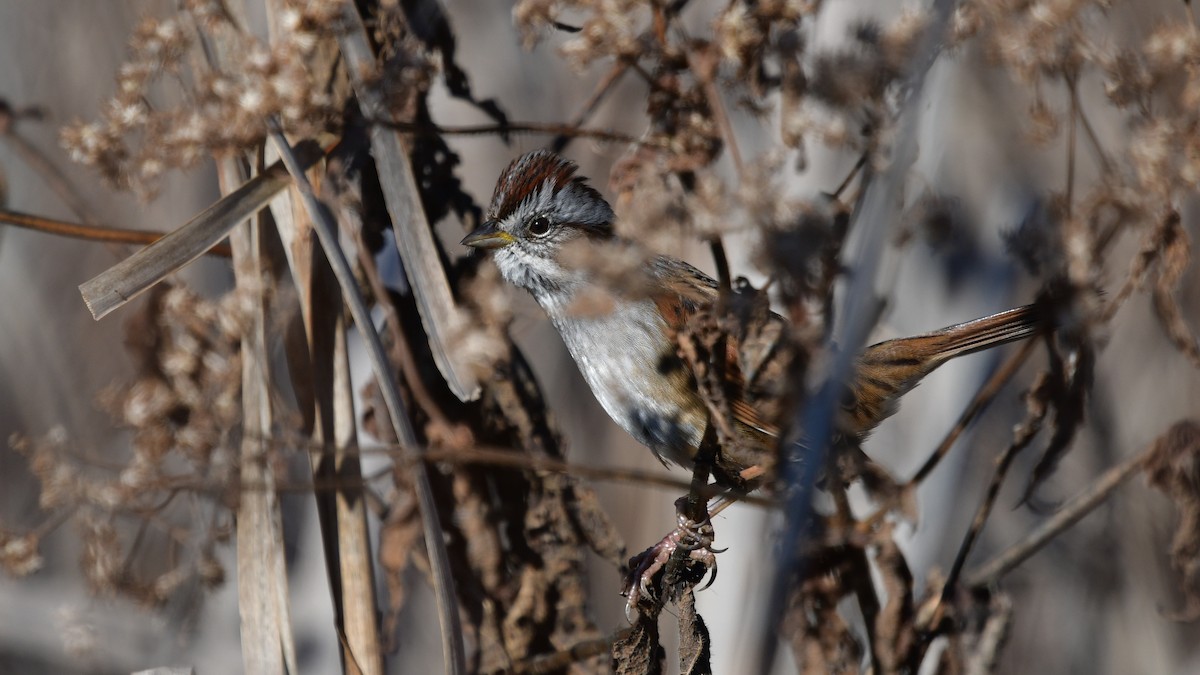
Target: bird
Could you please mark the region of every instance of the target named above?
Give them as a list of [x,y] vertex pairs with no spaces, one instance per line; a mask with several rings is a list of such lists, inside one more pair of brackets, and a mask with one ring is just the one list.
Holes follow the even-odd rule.
[[[490,251],[501,276],[510,284],[528,291],[549,317],[598,402],[618,425],[665,462],[692,467],[712,421],[697,376],[681,363],[679,336],[699,314],[714,312],[722,293],[716,281],[690,264],[666,255],[648,255],[632,283],[627,278],[615,292],[609,280],[564,252],[572,246],[599,249],[624,243],[615,233],[615,211],[572,162],[548,150],[535,150],[513,160],[499,177],[483,223],[462,240],[464,246]],[[1036,303],[915,336],[884,341],[866,348],[858,358],[854,376],[848,381],[836,425],[841,436],[857,443],[897,409],[901,397],[947,360],[1030,337],[1043,329],[1044,321]],[[723,337],[726,354],[720,373],[735,447],[721,447],[712,473],[717,483],[744,492],[760,486],[782,431],[779,401],[789,389],[784,361],[762,342],[780,343],[788,322],[774,312],[763,312],[757,326]],[[581,301],[598,291],[611,300],[604,311],[580,311]]]

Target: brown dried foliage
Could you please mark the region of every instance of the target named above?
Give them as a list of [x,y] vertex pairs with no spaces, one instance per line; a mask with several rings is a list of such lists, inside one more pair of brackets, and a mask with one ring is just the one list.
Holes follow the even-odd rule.
[[[120,594],[149,605],[160,605],[197,585],[210,588],[223,582],[226,573],[214,554],[214,547],[229,536],[229,508],[236,505],[240,489],[259,490],[261,486],[239,485],[236,443],[241,416],[239,343],[246,314],[240,293],[227,294],[219,303],[204,300],[182,287],[157,288],[139,316],[129,324],[127,344],[135,358],[138,378],[130,385],[112,387],[100,399],[118,426],[130,431],[129,447],[118,462],[99,460],[100,449],[84,449],[61,429],[40,440],[16,439],[13,447],[26,456],[32,471],[41,484],[40,508],[53,515],[49,523],[73,521],[84,544],[81,565],[85,577],[97,594]],[[38,532],[6,545],[6,568],[13,573],[32,572]],[[196,502],[213,502],[218,510],[207,513],[192,508]]]
[[[1181,202],[1200,185],[1200,43],[1195,27],[1165,22],[1127,45],[1106,43],[1107,2],[965,0],[944,25],[936,15],[913,12],[855,23],[840,46],[817,49],[805,39],[822,16],[822,2],[728,2],[697,31],[683,30],[688,3],[646,3],[623,0],[522,0],[512,16],[530,47],[578,18],[558,51],[574,68],[621,67],[639,77],[647,125],[609,176],[628,247],[570,253],[605,278],[620,281],[652,251],[698,236],[720,250],[723,236],[750,231],[756,239],[754,262],[768,277],[787,325],[765,322],[766,292],[725,277],[721,303],[680,332],[680,356],[703,392],[721,451],[741,464],[723,373],[727,340],[766,347],[767,355],[739,355],[743,369],[784,373],[763,379],[785,420],[812,394],[834,313],[833,287],[847,269],[843,249],[860,198],[889,162],[897,123],[915,104],[907,88],[930,54],[921,53],[930,31],[945,29],[956,49],[977,49],[1028,93],[1025,132],[1045,152],[1067,145],[1067,187],[1041,193],[1041,209],[1012,234],[1010,250],[1040,286],[1055,330],[1046,340],[1049,366],[1026,384],[1027,417],[1014,431],[948,577],[930,572],[922,600],[891,521],[915,515],[914,489],[850,448],[837,451],[822,484],[833,507],[815,514],[784,588],[765,588],[787,601],[775,627],[803,672],[913,672],[926,665],[934,640],[947,637],[937,665],[942,672],[994,670],[1014,612],[1008,596],[972,597],[959,589],[959,574],[1018,455],[1048,431],[1025,496],[1049,477],[1083,426],[1099,338],[1121,306],[1143,290],[1181,358],[1200,366],[1200,347],[1178,295],[1193,258]],[[42,563],[38,545],[58,523],[71,519],[83,540],[83,574],[96,589],[157,605],[193,582],[210,587],[224,577],[212,549],[228,537],[230,511],[240,492],[261,487],[238,483],[241,338],[249,312],[245,288],[211,302],[176,287],[155,293],[131,334],[137,379],[106,394],[102,403],[131,434],[119,467],[101,467],[61,430],[40,441],[15,440],[41,484],[46,525],[25,531],[0,530],[0,564],[12,575],[32,574]],[[170,19],[147,19],[136,28],[115,94],[93,122],[74,122],[61,133],[67,151],[116,185],[149,195],[164,173],[215,155],[257,156],[271,116],[295,134],[342,133],[342,162],[323,188],[364,249],[363,278],[369,278],[388,222],[367,145],[368,130],[347,93],[326,86],[337,74],[309,70],[314,50],[333,45],[340,2],[283,2],[282,38],[268,48],[227,15],[221,3],[195,0]],[[540,659],[577,672],[661,673],[664,661],[657,620],[667,600],[680,611],[680,671],[706,673],[725,636],[709,636],[691,590],[705,576],[686,566],[665,576],[657,600],[611,648],[611,662],[580,645],[606,644],[590,610],[585,579],[589,551],[620,568],[625,547],[585,482],[551,471],[448,462],[431,467],[475,672],[535,671]],[[518,458],[564,460],[564,442],[531,371],[509,335],[512,311],[494,268],[471,259],[447,267],[470,319],[452,339],[487,384],[479,402],[462,403],[449,393],[433,365],[414,300],[373,283],[374,301],[393,314],[388,336],[421,444],[450,456],[480,446],[509,448]],[[417,22],[408,3],[369,8],[385,89],[400,127],[428,129],[435,120],[428,93],[438,81],[508,130],[498,102],[473,98],[467,73],[457,63],[453,18],[434,2]],[[1159,439],[1145,467],[1152,484],[1173,498],[1181,515],[1170,556],[1188,594],[1180,619],[1200,616],[1200,511],[1196,423],[1183,422]],[[388,592],[388,636],[399,632],[410,567],[427,568],[408,468],[411,448],[389,453],[399,460],[379,501],[383,524],[378,553]],[[459,158],[441,134],[422,132],[411,139],[411,158],[431,225],[449,214],[474,224],[482,212],[455,175]],[[813,142],[824,144],[858,168],[836,194],[799,198],[787,190],[788,166],[803,171]],[[917,230],[936,248],[963,228],[954,195],[929,190],[893,240],[903,247]],[[1098,82],[1130,132],[1120,145],[1096,135],[1078,93],[1083,80]],[[730,104],[777,122],[770,154],[743,159],[730,119]],[[245,58],[223,70],[199,55],[207,39],[229,40]],[[380,404],[362,410],[364,430],[393,444]],[[865,484],[877,511],[864,517],[851,508],[844,487]],[[1094,160],[1102,175],[1085,183],[1073,174],[1082,157]],[[271,466],[286,464],[287,435],[277,428]],[[1117,258],[1121,238],[1141,238],[1131,260]],[[605,311],[614,298],[586,298],[578,311]],[[1108,296],[1112,269],[1128,270]],[[203,520],[178,503],[205,504]],[[733,182],[720,169],[725,156],[733,158]],[[168,555],[142,555],[156,545]]]
[[1193,420],[1185,420],[1177,423],[1153,443],[1143,467],[1150,485],[1166,494],[1174,502],[1178,515],[1178,521],[1170,552],[1172,565],[1180,577],[1184,606],[1171,612],[1170,617],[1182,621],[1194,621],[1200,617],[1200,424]]
[[[76,122],[62,129],[61,142],[73,160],[93,168],[113,184],[149,197],[167,170],[192,167],[215,153],[237,153],[258,148],[265,140],[268,118],[277,115],[288,130],[306,136],[328,125],[333,108],[317,78],[325,73],[311,73],[306,64],[320,41],[331,37],[341,4],[331,1],[304,2],[297,0],[286,1],[280,17],[283,39],[268,47],[236,23],[220,2],[200,0],[185,3],[182,13],[166,19],[144,18],[130,39],[129,58],[117,74],[117,93],[105,105],[100,119],[92,122]],[[213,39],[230,40],[243,59],[228,71],[198,58],[199,44]]]

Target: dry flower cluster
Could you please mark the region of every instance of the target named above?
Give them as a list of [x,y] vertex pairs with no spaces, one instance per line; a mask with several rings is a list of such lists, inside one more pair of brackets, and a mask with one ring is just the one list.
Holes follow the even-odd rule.
[[[83,544],[83,574],[95,589],[158,605],[194,582],[210,587],[225,578],[213,548],[226,540],[246,494],[271,488],[242,481],[245,370],[254,338],[287,345],[288,374],[268,382],[275,417],[266,474],[281,480],[290,447],[309,448],[345,662],[375,673],[383,653],[362,654],[347,632],[349,553],[338,559],[346,503],[370,506],[383,525],[375,554],[389,597],[363,599],[371,617],[385,604],[384,642],[396,635],[416,569],[436,580],[438,551],[444,545],[456,592],[448,610],[459,614],[472,672],[662,672],[659,615],[673,602],[679,614],[681,673],[711,672],[711,655],[728,638],[710,634],[693,601],[703,575],[687,560],[674,559],[654,581],[656,593],[627,630],[606,637],[596,623],[587,591],[588,556],[625,567],[625,545],[567,455],[553,412],[509,331],[514,311],[494,267],[477,259],[416,260],[400,245],[406,268],[445,277],[461,306],[440,308],[451,317],[443,346],[415,285],[391,291],[375,268],[388,228],[429,230],[445,216],[473,225],[482,211],[455,174],[458,161],[429,101],[438,82],[495,120],[498,135],[513,130],[498,102],[473,98],[468,75],[457,63],[453,19],[439,3],[360,3],[376,57],[371,74],[350,59],[355,7],[332,0],[276,2],[271,42],[260,41],[219,3],[191,0],[174,16],[137,25],[114,94],[94,121],[73,123],[61,133],[68,154],[116,185],[148,196],[165,173],[215,157],[257,167],[273,119],[295,138],[337,133],[341,141],[312,179],[329,209],[305,209],[299,196],[256,221],[262,242],[253,255],[235,246],[236,262],[264,267],[218,301],[207,301],[176,285],[155,290],[129,333],[138,371],[130,384],[106,392],[101,403],[130,434],[129,451],[117,467],[101,466],[61,429],[41,440],[15,439],[40,483],[46,525],[21,532],[0,529],[0,563],[10,575],[32,575],[42,564],[39,542],[63,521],[74,521]],[[766,345],[760,365],[775,372],[773,396],[799,411],[821,396],[838,281],[859,272],[843,246],[860,229],[864,197],[888,179],[931,62],[975,50],[1028,95],[1027,140],[1042,152],[1066,152],[1066,187],[1038,195],[1043,207],[1010,236],[1010,254],[1026,266],[1056,329],[1043,343],[1047,366],[1025,382],[1025,418],[1015,427],[954,560],[918,579],[897,541],[895,521],[917,518],[915,493],[964,428],[1016,373],[1035,347],[1018,352],[988,383],[916,476],[901,480],[852,446],[807,456],[819,465],[825,506],[790,524],[804,535],[779,578],[757,584],[780,605],[769,620],[801,672],[991,672],[996,666],[1017,602],[998,585],[1004,575],[1045,542],[1021,544],[978,572],[965,565],[1017,458],[1038,447],[1024,495],[1029,499],[1076,444],[1107,324],[1143,292],[1182,359],[1200,367],[1200,346],[1178,294],[1193,257],[1183,203],[1200,185],[1200,36],[1194,22],[1163,22],[1143,35],[1114,38],[1110,3],[1087,0],[966,0],[854,22],[842,42],[818,48],[810,36],[826,8],[819,2],[733,0],[710,12],[701,30],[685,30],[684,13],[708,11],[683,2],[521,0],[512,11],[517,30],[531,49],[554,39],[561,57],[581,73],[610,69],[596,100],[620,77],[638,78],[646,122],[609,177],[625,241],[603,251],[571,250],[565,255],[611,282],[614,296],[640,293],[629,281],[648,254],[694,237],[712,246],[723,300],[677,336],[681,356],[707,400],[716,443],[736,455],[719,368],[727,337]],[[385,488],[363,478],[344,415],[352,397],[334,384],[345,357],[344,312],[323,255],[297,264],[311,221],[332,217],[360,250],[354,271],[384,315],[393,379],[367,387],[358,427],[387,444],[395,467]],[[1131,463],[1110,469],[1098,482],[1101,497],[1051,519],[1051,539],[1142,468],[1183,515],[1169,556],[1185,594],[1180,618],[1196,618],[1200,604],[1197,423],[1184,420]],[[954,197],[930,191],[907,197],[887,240],[900,248],[922,235],[936,246],[962,226]],[[752,232],[755,262],[781,315],[771,335],[748,333],[769,310],[768,293],[736,278],[724,257],[725,238]],[[813,144],[824,144],[855,170],[829,194],[795,196],[789,182],[810,166]],[[1083,82],[1098,83],[1127,132],[1119,140],[1098,134],[1080,92]],[[483,382],[478,401],[457,397],[436,364],[448,349]],[[745,157],[732,118],[749,111],[772,141],[763,157]],[[384,174],[387,154],[378,137],[402,128],[410,181]],[[422,538],[422,481],[412,464],[423,461],[444,537]],[[414,184],[424,214],[398,214],[386,187]],[[394,427],[382,391],[399,382],[406,419]],[[772,494],[789,497],[799,489],[785,469],[772,477]],[[579,297],[576,312],[608,311],[615,297]],[[260,325],[253,316],[272,302],[286,320]],[[370,118],[366,95],[386,101],[389,120]],[[868,511],[850,503],[850,485],[866,487]],[[409,424],[425,458],[396,438]],[[788,467],[794,449],[782,443],[775,466]],[[275,222],[291,250],[275,253]],[[301,442],[280,429],[300,418]],[[593,101],[573,125],[582,136]]]
[[[30,468],[41,486],[39,506],[57,521],[74,519],[84,546],[81,566],[86,579],[97,593],[119,593],[153,606],[167,601],[189,581],[197,580],[210,587],[222,582],[226,573],[214,555],[214,546],[228,537],[230,525],[225,509],[199,516],[190,509],[198,501],[234,504],[238,496],[238,463],[230,444],[240,424],[240,341],[246,315],[243,292],[228,293],[217,303],[205,301],[183,287],[162,287],[155,291],[142,316],[130,324],[129,346],[137,362],[138,378],[130,385],[106,390],[100,400],[118,425],[131,431],[129,454],[119,466],[95,461],[96,452],[85,450],[61,428],[41,440],[14,439],[14,448],[28,458]],[[37,571],[37,536],[33,534],[5,543],[4,565],[9,574],[25,575]],[[170,566],[146,569],[145,561],[171,560]],[[167,555],[146,552],[162,546]]]
[[[277,114],[286,128],[304,136],[326,127],[335,108],[306,64],[321,38],[333,32],[342,6],[336,1],[288,1],[278,16],[279,38],[267,46],[236,23],[220,2],[198,0],[185,4],[185,11],[167,19],[144,18],[131,37],[129,58],[117,75],[117,93],[105,105],[100,120],[72,124],[62,130],[61,141],[73,160],[94,168],[115,185],[150,196],[164,173],[172,169],[190,168],[215,154],[243,152],[262,145],[270,116]],[[227,71],[199,57],[201,43],[212,40],[228,40],[243,59]],[[203,45],[206,55],[213,45]]]

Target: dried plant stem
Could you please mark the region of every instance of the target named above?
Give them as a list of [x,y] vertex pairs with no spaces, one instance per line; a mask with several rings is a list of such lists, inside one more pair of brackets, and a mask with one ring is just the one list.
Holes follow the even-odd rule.
[[313,437],[316,447],[332,448],[328,453],[309,454],[313,485],[334,483],[342,486],[335,490],[314,490],[343,664],[348,675],[376,675],[383,672],[383,651],[379,643],[378,616],[365,496],[367,486],[362,477],[360,457],[344,449],[357,446],[356,421],[340,290],[323,255],[314,255],[311,225],[296,186],[272,200],[271,207],[295,286],[300,290],[300,305],[312,367],[306,370],[307,386],[313,393]]
[[997,499],[999,492],[1013,461],[1020,452],[1031,443],[1040,429],[1046,412],[1043,408],[1018,427],[1011,442],[996,460],[996,467],[984,497],[977,510],[970,527],[961,544],[943,586],[938,608],[938,613],[946,605],[951,595],[955,590],[966,559],[983,528]]
[[[123,244],[148,245],[162,238],[165,234],[158,232],[118,228],[99,225],[75,223],[3,209],[0,209],[0,223],[53,235],[90,241]],[[231,255],[229,246],[225,244],[217,244],[204,253],[226,258]]]
[[16,152],[46,183],[79,220],[90,225],[95,225],[91,210],[65,176],[49,159],[45,154],[13,129],[11,121],[6,133],[0,134]]
[[[692,483],[667,474],[629,469],[588,466],[542,456],[533,456],[514,453],[512,449],[477,445],[467,448],[436,448],[423,450],[418,458],[407,448],[388,446],[373,448],[342,447],[336,450],[346,455],[361,456],[383,454],[400,464],[408,465],[419,462],[458,465],[482,465],[563,474],[590,480],[642,485],[673,490],[689,490]],[[282,492],[306,492],[362,489],[373,480],[394,473],[394,467],[387,467],[378,474],[352,479],[337,477],[315,482],[277,483],[276,490]],[[778,500],[759,495],[734,493],[711,484],[700,492],[709,498],[716,499],[708,512],[713,518],[736,502],[762,508],[778,508]],[[163,488],[223,494],[229,486],[201,482],[190,476],[181,476],[174,478],[163,478]],[[238,487],[241,491],[263,489],[262,485],[242,483]],[[316,455],[327,452],[329,448],[312,444],[311,452]],[[302,445],[303,441],[289,441],[290,446]]]
[[1068,127],[1066,174],[1066,193],[1065,206],[1067,218],[1071,216],[1073,206],[1075,187],[1076,161],[1076,134],[1079,116],[1079,101],[1075,93],[1076,78],[1069,73],[1064,73],[1063,78],[1070,94],[1070,111]]
[[578,643],[567,649],[513,664],[511,672],[515,675],[548,675],[566,671],[570,665],[610,652],[614,644],[628,638],[633,632],[633,628],[625,628],[608,637]]
[[728,148],[740,181],[745,178],[745,165],[733,128],[723,101],[714,81],[717,62],[711,55],[703,54],[699,55],[689,54],[689,66],[702,84],[709,106],[721,132],[722,137]]
[[[263,483],[267,490],[239,494],[236,532],[237,542],[238,598],[243,662],[246,672],[270,674],[297,672],[294,644],[290,625],[286,570],[284,560],[281,517],[269,459],[270,445],[254,437],[273,427],[266,343],[266,323],[262,281],[262,266],[259,253],[259,226],[252,220],[231,233],[235,276],[238,288],[254,297],[254,314],[242,342],[242,394],[243,424],[248,433],[243,435],[239,476],[249,482]],[[218,161],[218,174],[224,191],[229,191],[242,182],[234,159],[226,157]]]
[[[479,382],[470,367],[448,349],[447,342],[456,325],[463,321],[441,262],[439,250],[419,197],[419,192],[407,152],[398,134],[376,125],[370,129],[371,148],[386,206],[391,218],[397,249],[404,263],[404,270],[417,302],[418,312],[427,334],[434,361],[450,389],[462,402],[479,397]],[[339,34],[339,42],[359,105],[367,118],[383,119],[390,117],[384,96],[378,89],[379,76],[377,59],[367,38],[367,30],[354,3],[344,3],[342,19],[346,29]]]
[[864,152],[859,157],[859,158],[843,180],[831,195],[836,200],[840,199],[842,195],[849,186],[853,180],[863,169],[868,159],[868,153]]
[[[453,464],[478,464],[566,474],[576,477],[592,480],[639,484],[670,489],[691,489],[692,483],[665,474],[631,469],[595,467],[578,464],[543,456],[534,456],[515,453],[510,449],[475,446],[468,448],[438,448],[425,450],[421,456],[423,461]],[[734,503],[744,503],[760,507],[773,508],[778,506],[778,502],[773,499],[752,494],[732,496],[729,491],[711,484],[699,490],[707,498],[719,497],[728,498],[713,507],[708,515],[715,516]],[[388,450],[399,461],[409,462],[417,461],[411,454]]]
[[585,129],[569,124],[562,124],[527,122],[513,122],[502,124],[470,125],[444,125],[409,123],[384,119],[367,119],[368,123],[403,133],[430,135],[481,135],[514,133],[553,134],[559,137],[586,138],[607,142],[641,145],[652,145],[652,142],[640,139],[615,131],[599,129]]
[[[568,128],[579,129],[595,111],[605,96],[614,88],[616,84],[627,71],[629,66],[624,62],[618,62],[605,75],[598,84],[589,98],[568,124]],[[570,142],[570,141],[579,136],[576,132],[565,132],[557,135],[551,143],[551,149],[557,153],[562,152]]]
[[[377,675],[384,672],[383,653],[379,638],[378,613],[375,592],[375,579],[364,489],[341,489],[334,494],[338,561],[342,593],[341,603],[344,637],[342,644],[346,672],[350,675]],[[332,397],[334,427],[331,434],[336,448],[355,443],[357,431],[345,324],[339,314],[334,338]],[[340,479],[363,481],[359,458],[349,453],[335,453],[333,475]]]
[[754,651],[756,660],[747,672],[766,673],[772,671],[778,647],[774,629],[782,623],[792,580],[797,577],[799,543],[809,534],[812,498],[820,467],[825,466],[826,452],[834,433],[834,418],[843,384],[853,375],[859,351],[864,347],[871,327],[877,321],[882,305],[875,293],[875,278],[883,252],[887,232],[899,216],[895,205],[900,202],[906,177],[917,157],[917,141],[921,109],[919,103],[926,75],[941,49],[940,39],[956,4],[951,0],[935,0],[928,25],[914,52],[913,69],[905,83],[906,97],[898,110],[892,162],[874,181],[863,181],[859,202],[853,213],[851,229],[860,232],[861,244],[840,315],[845,317],[842,350],[836,353],[821,387],[793,412],[793,428],[805,430],[806,443],[785,439],[786,454],[803,458],[802,462],[786,461],[783,482],[791,492],[785,507],[786,522],[770,576],[763,625],[768,626]]
[[975,570],[964,576],[964,587],[975,588],[989,586],[1026,560],[1057,535],[1073,525],[1105,501],[1113,492],[1141,469],[1156,447],[1153,444],[1144,451],[1109,469],[1086,490],[1069,501],[1052,517],[1030,532],[1019,542]]
[[354,239],[360,267],[376,299],[377,306],[382,308],[384,321],[395,346],[394,353],[399,360],[400,371],[420,408],[437,424],[447,428],[450,424],[445,414],[436,403],[421,377],[410,345],[400,323],[398,313],[389,293],[379,273],[373,256],[361,235],[361,228],[353,228],[342,219],[343,232]]
[[[337,229],[329,220],[328,213],[318,201],[290,145],[279,129],[278,124],[272,119],[270,137],[297,184],[319,240],[341,287],[352,316],[361,334],[396,437],[411,454],[419,452],[419,445],[405,406],[391,377],[391,369],[365,301],[358,289],[352,270],[338,242]],[[443,655],[448,672],[458,675],[466,672],[463,636],[454,589],[454,582],[437,509],[425,464],[417,460],[413,465],[413,483],[419,502],[426,547],[429,557],[443,638]]]
[[911,488],[922,483],[948,453],[961,435],[975,418],[993,401],[995,397],[1025,362],[1034,350],[1037,342],[1027,339],[992,375],[978,391],[967,408],[963,411],[953,427],[949,431],[935,450],[908,483]]
[[996,672],[996,667],[1000,654],[1000,650],[1006,641],[1011,627],[1014,609],[1012,599],[1001,592],[993,596],[989,609],[989,614],[966,664],[966,675],[989,675]]
[[1072,100],[1072,105],[1075,110],[1081,125],[1100,163],[1103,173],[1107,175],[1113,172],[1112,163],[1099,138],[1090,122],[1085,110],[1079,100],[1077,81],[1071,81],[1069,90]]

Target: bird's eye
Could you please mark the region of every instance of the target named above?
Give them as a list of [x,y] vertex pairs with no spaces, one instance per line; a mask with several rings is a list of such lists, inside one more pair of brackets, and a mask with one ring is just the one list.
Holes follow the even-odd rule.
[[551,230],[551,222],[546,216],[536,216],[528,223],[527,230],[531,235],[539,237],[546,235]]

